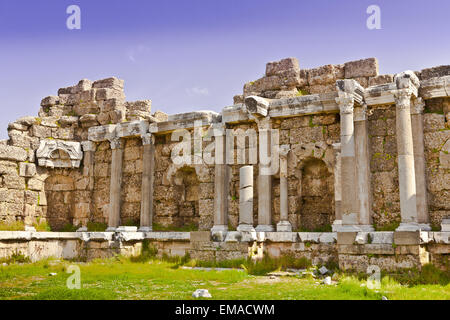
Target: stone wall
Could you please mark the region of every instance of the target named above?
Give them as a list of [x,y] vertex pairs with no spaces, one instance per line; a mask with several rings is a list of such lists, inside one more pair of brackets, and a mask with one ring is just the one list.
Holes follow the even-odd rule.
[[321,233],[295,232],[264,232],[251,235],[231,231],[224,241],[213,241],[209,232],[152,232],[148,233],[134,232],[20,232],[0,231],[0,259],[20,253],[34,261],[51,257],[86,261],[98,258],[107,258],[120,254],[126,256],[136,256],[141,253],[143,241],[146,240],[148,245],[157,249],[157,256],[188,256],[192,259],[211,261],[219,261],[235,259],[246,259],[255,247],[260,257],[267,255],[273,258],[278,258],[287,255],[297,258],[305,258],[315,265],[322,265],[335,262],[343,270],[352,270],[365,273],[369,265],[379,266],[382,271],[393,272],[397,270],[415,268],[420,269],[422,265],[431,262],[444,270],[448,270],[449,253],[448,248],[449,243],[448,232],[414,232],[406,234],[399,232]]
[[[407,79],[413,89],[411,104],[423,99],[425,106],[423,113],[424,154],[426,162],[427,216],[432,227],[438,231],[443,219],[450,215],[450,135],[450,101],[448,95],[448,65],[416,71],[417,79],[406,73],[395,75],[378,75],[378,61],[373,58],[302,70],[296,58],[267,63],[264,77],[245,84],[242,95],[235,96],[235,105],[223,109],[220,114],[206,111],[167,115],[159,111],[151,114],[151,100],[129,102],[125,99],[123,79],[111,78],[95,81],[83,79],[77,85],[59,89],[57,95],[43,98],[37,117],[22,117],[8,126],[9,140],[0,143],[0,222],[24,221],[28,225],[46,220],[54,231],[61,230],[65,225],[86,226],[88,222],[109,223],[112,209],[112,146],[118,146],[124,156],[120,167],[119,224],[140,226],[143,204],[149,197],[142,195],[145,171],[144,154],[144,138],[150,136],[154,141],[151,208],[153,222],[169,229],[192,225],[200,230],[211,230],[217,211],[215,166],[193,156],[190,165],[175,165],[170,158],[176,142],[171,139],[173,132],[179,128],[194,135],[194,121],[200,121],[204,136],[203,149],[215,140],[211,132],[214,124],[233,130],[253,130],[258,139],[263,121],[269,119],[271,129],[279,130],[279,143],[290,148],[287,158],[288,220],[294,230],[308,231],[325,230],[341,217],[341,199],[339,161],[342,126],[340,98],[348,93],[339,86],[341,78],[356,80],[352,107],[359,108],[367,107],[368,122],[369,177],[370,219],[377,228],[394,229],[402,221],[400,199],[396,102],[393,95]],[[234,162],[228,166],[227,195],[226,225],[231,230],[237,229],[239,222],[239,170],[244,164],[238,163],[235,151]],[[281,221],[281,198],[280,171],[271,177],[270,200],[270,224],[275,225]],[[259,225],[261,190],[258,185],[259,166],[257,157],[253,167],[253,223]],[[253,113],[247,99],[255,96],[264,107]],[[247,163],[251,152],[247,141],[246,150]]]

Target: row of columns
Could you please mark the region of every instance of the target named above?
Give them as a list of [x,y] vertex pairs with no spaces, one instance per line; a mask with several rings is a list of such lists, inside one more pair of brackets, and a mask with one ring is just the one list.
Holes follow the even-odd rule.
[[[368,132],[367,107],[362,101],[356,102],[354,92],[348,92],[344,90],[339,92],[339,97],[335,99],[340,108],[341,126],[340,162],[341,166],[340,181],[342,191],[341,196],[340,216],[341,220],[334,225],[336,231],[373,231],[371,213],[370,166]],[[411,110],[411,102],[414,97],[414,90],[407,88],[392,91],[396,107],[396,128],[400,199],[401,223],[397,230],[402,231],[429,230],[426,182],[423,130],[423,100],[417,98]]]
[[[336,163],[340,163],[335,169],[336,231],[372,231],[370,176],[370,166],[368,131],[367,106],[359,100],[356,104],[354,92],[340,92],[336,101],[340,108],[341,135],[340,145],[335,146],[337,156]],[[428,229],[428,216],[423,131],[423,102],[420,98],[414,100],[413,109],[411,105],[412,91],[408,89],[400,89],[393,92],[396,105],[396,123],[401,219],[402,222],[398,230]],[[272,174],[268,174],[270,164],[260,162],[258,176],[258,225],[253,230],[253,166],[242,166],[240,172],[239,231],[275,231],[272,222]],[[226,163],[226,136],[224,128],[222,124],[215,132],[215,155],[222,158],[215,167],[214,225],[211,232],[226,232],[228,228],[228,203],[230,168]],[[143,147],[143,166],[142,193],[140,220],[140,231],[151,231],[153,212],[153,189],[155,158],[154,135],[145,133],[142,137]],[[123,153],[123,141],[118,138],[110,141],[112,153],[108,231],[115,230],[120,224],[120,207]],[[288,220],[288,196],[287,165],[288,145],[283,145],[279,149],[280,199],[280,221],[276,227],[277,231],[291,231],[292,227]],[[272,138],[270,117],[258,120],[260,158],[270,153],[262,148],[270,148]]]

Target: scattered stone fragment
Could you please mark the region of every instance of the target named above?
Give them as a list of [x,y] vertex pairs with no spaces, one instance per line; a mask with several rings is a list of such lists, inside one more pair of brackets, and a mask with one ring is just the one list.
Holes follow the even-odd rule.
[[212,298],[212,296],[207,289],[198,289],[191,295],[195,298],[199,298],[203,297],[204,298]]
[[319,270],[319,272],[323,275],[327,273],[328,273],[329,270],[324,266],[322,266]]
[[332,283],[331,277],[329,276],[328,276],[323,280],[323,284],[327,285],[331,285]]

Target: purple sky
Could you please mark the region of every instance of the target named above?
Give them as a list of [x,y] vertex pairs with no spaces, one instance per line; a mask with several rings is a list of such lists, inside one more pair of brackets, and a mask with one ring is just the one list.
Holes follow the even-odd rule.
[[[158,1],[130,0],[85,0],[81,1],[51,0],[32,1],[16,0],[0,0],[0,99],[2,114],[0,121],[0,139],[7,138],[7,124],[24,115],[37,115],[41,98],[56,93],[58,88],[75,84],[84,77],[93,80],[114,76],[124,79],[127,100],[152,99],[152,111],[161,110],[170,114],[187,111],[207,109],[218,111],[231,104],[233,95],[242,93],[243,83],[259,78],[263,75],[266,62],[292,56],[299,58],[301,68],[309,68],[331,63],[335,64],[367,57],[378,57],[380,65],[380,73],[395,73],[410,69],[415,70],[450,63],[449,18],[450,0],[419,1],[407,0],[386,1],[376,0],[341,1],[259,0],[162,0]],[[67,30],[66,25],[66,9],[71,3],[81,7],[81,30]],[[366,28],[367,8],[371,3],[381,7],[381,30],[370,30]]]

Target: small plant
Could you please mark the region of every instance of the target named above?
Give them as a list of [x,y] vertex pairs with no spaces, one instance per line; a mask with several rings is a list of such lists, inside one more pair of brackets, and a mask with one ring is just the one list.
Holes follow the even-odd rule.
[[0,231],[23,231],[25,228],[24,222],[22,221],[16,221],[12,222],[1,222],[0,225]]
[[37,218],[37,221],[33,225],[37,232],[38,231],[44,232],[47,231],[51,231],[51,227],[50,226],[47,222],[48,221],[40,221],[40,218]]
[[87,225],[88,231],[93,232],[102,232],[106,230],[107,229],[107,225],[106,223],[96,222],[88,222]]
[[0,263],[14,264],[17,263],[27,263],[31,260],[19,251],[17,250],[9,257],[0,259]]
[[64,225],[60,231],[63,232],[75,232],[79,227],[80,226],[76,226],[70,223],[68,223]]
[[311,93],[307,90],[303,89],[298,89],[296,96],[301,96],[308,95]]
[[156,258],[158,251],[158,250],[155,245],[151,245],[148,239],[144,239],[142,243],[141,253],[139,256],[131,257],[129,261],[134,262],[143,263],[155,258]]

